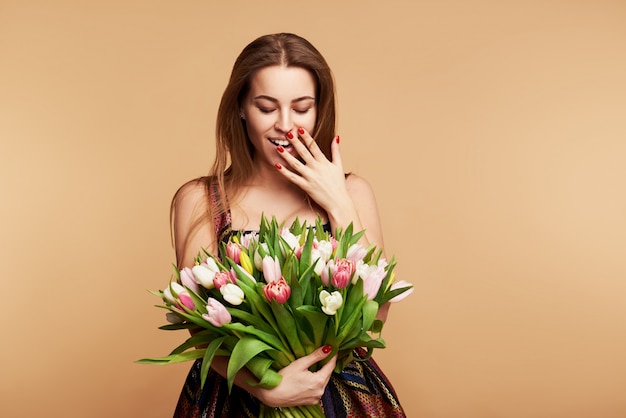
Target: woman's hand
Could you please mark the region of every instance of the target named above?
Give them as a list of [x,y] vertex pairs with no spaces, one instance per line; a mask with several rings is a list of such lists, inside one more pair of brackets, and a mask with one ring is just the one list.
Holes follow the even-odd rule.
[[337,356],[332,357],[322,368],[315,372],[308,371],[311,366],[327,357],[330,352],[330,346],[325,346],[316,350],[312,353],[296,360],[278,372],[283,376],[281,383],[273,389],[251,388],[250,392],[265,404],[272,407],[284,407],[306,405],[315,405],[319,402],[329,381],[337,360]]
[[282,147],[276,148],[289,167],[276,166],[285,177],[298,186],[312,198],[320,207],[324,209],[330,218],[336,220],[340,225],[345,220],[353,221],[357,215],[355,206],[347,190],[345,176],[339,150],[339,136],[333,140],[331,146],[332,161],[328,160],[315,141],[305,129],[299,127],[296,134],[289,132],[287,137],[299,158],[285,151]]

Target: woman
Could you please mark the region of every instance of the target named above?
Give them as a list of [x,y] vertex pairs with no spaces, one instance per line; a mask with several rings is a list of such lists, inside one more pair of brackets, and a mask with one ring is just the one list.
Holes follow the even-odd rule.
[[[366,230],[362,243],[384,245],[375,198],[367,181],[353,174],[344,175],[339,150],[339,137],[335,135],[335,107],[334,84],[330,69],[321,54],[306,40],[293,34],[277,34],[259,37],[245,48],[236,61],[218,111],[217,126],[217,154],[210,175],[187,183],[178,190],[172,203],[173,223],[177,263],[180,268],[193,265],[193,260],[202,246],[216,255],[218,243],[234,230],[257,230],[263,214],[291,223],[296,217],[312,225],[320,215],[333,231],[353,223],[355,230]],[[321,401],[326,417],[404,417],[403,412],[392,387],[373,361],[353,362],[340,374],[332,374],[336,357],[314,374],[307,369],[328,355],[330,347],[322,347],[281,370],[282,381],[276,388],[269,390],[248,385],[252,375],[243,370],[237,377],[233,391],[229,395],[225,380],[227,358],[215,359],[203,391],[199,387],[200,361],[195,363],[187,379],[176,408],[175,417],[253,417],[258,415],[259,402],[275,407],[316,404]],[[380,312],[386,317],[387,306]]]

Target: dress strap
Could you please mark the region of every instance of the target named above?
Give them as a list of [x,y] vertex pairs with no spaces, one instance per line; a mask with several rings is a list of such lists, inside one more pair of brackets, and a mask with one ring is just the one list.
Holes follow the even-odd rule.
[[231,230],[232,220],[230,211],[228,208],[223,212],[219,210],[221,198],[218,183],[213,180],[210,184],[210,193],[211,213],[213,213],[213,217],[215,233],[219,243],[221,242],[230,234]]

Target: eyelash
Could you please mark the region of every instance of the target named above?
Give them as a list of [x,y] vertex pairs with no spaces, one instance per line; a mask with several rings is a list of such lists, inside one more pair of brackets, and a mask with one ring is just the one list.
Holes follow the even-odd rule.
[[[259,111],[262,113],[266,114],[270,114],[276,109],[271,109],[259,108]],[[310,109],[311,108],[308,108],[303,110],[293,109],[295,112],[302,115],[307,113]]]

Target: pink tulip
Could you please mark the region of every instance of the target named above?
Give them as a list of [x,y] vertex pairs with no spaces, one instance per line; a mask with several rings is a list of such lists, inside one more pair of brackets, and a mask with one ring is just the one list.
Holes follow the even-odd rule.
[[226,255],[231,259],[237,264],[241,263],[240,262],[240,258],[241,248],[240,244],[230,241],[229,241],[226,246]]
[[412,284],[404,280],[400,280],[392,284],[392,285],[389,290],[394,290],[409,287],[411,288],[389,300],[391,301],[389,302],[398,302],[404,299],[410,295],[413,291],[414,289]]
[[363,259],[367,253],[367,249],[361,245],[359,244],[354,244],[348,248],[346,256],[347,258],[356,262]]
[[219,327],[223,325],[231,322],[232,318],[230,314],[226,309],[222,303],[217,300],[213,298],[209,298],[206,305],[207,313],[202,315],[202,317],[214,326]]
[[332,273],[335,268],[335,262],[332,258],[322,270],[320,274],[320,277],[322,282],[324,286],[329,286],[330,282],[330,279],[333,273]]
[[190,310],[195,310],[195,305],[192,299],[188,293],[187,290],[184,291],[178,294],[178,296],[180,303]]
[[336,288],[341,289],[345,288],[350,282],[352,274],[355,270],[356,263],[354,261],[346,259],[341,259],[336,263],[334,271],[332,271],[332,283]]
[[359,260],[356,265],[356,272],[353,277],[353,283],[360,278],[364,281],[364,294],[368,294],[368,300],[372,300],[377,294],[386,275],[385,269],[388,264],[384,259],[380,259],[377,265],[369,265]]
[[280,279],[269,283],[264,286],[263,290],[266,297],[270,302],[273,300],[280,304],[283,304],[289,299],[291,290],[289,286],[283,277],[280,277]]
[[279,262],[276,257],[265,256],[262,261],[263,273],[266,283],[270,283],[278,281],[282,276]]
[[199,292],[199,288],[198,284],[195,279],[192,269],[188,267],[184,267],[180,272],[180,277],[182,285],[188,288],[197,293]]
[[235,283],[235,280],[231,272],[227,271],[223,271],[216,273],[214,278],[213,281],[215,288],[219,290],[222,286],[228,283]]

